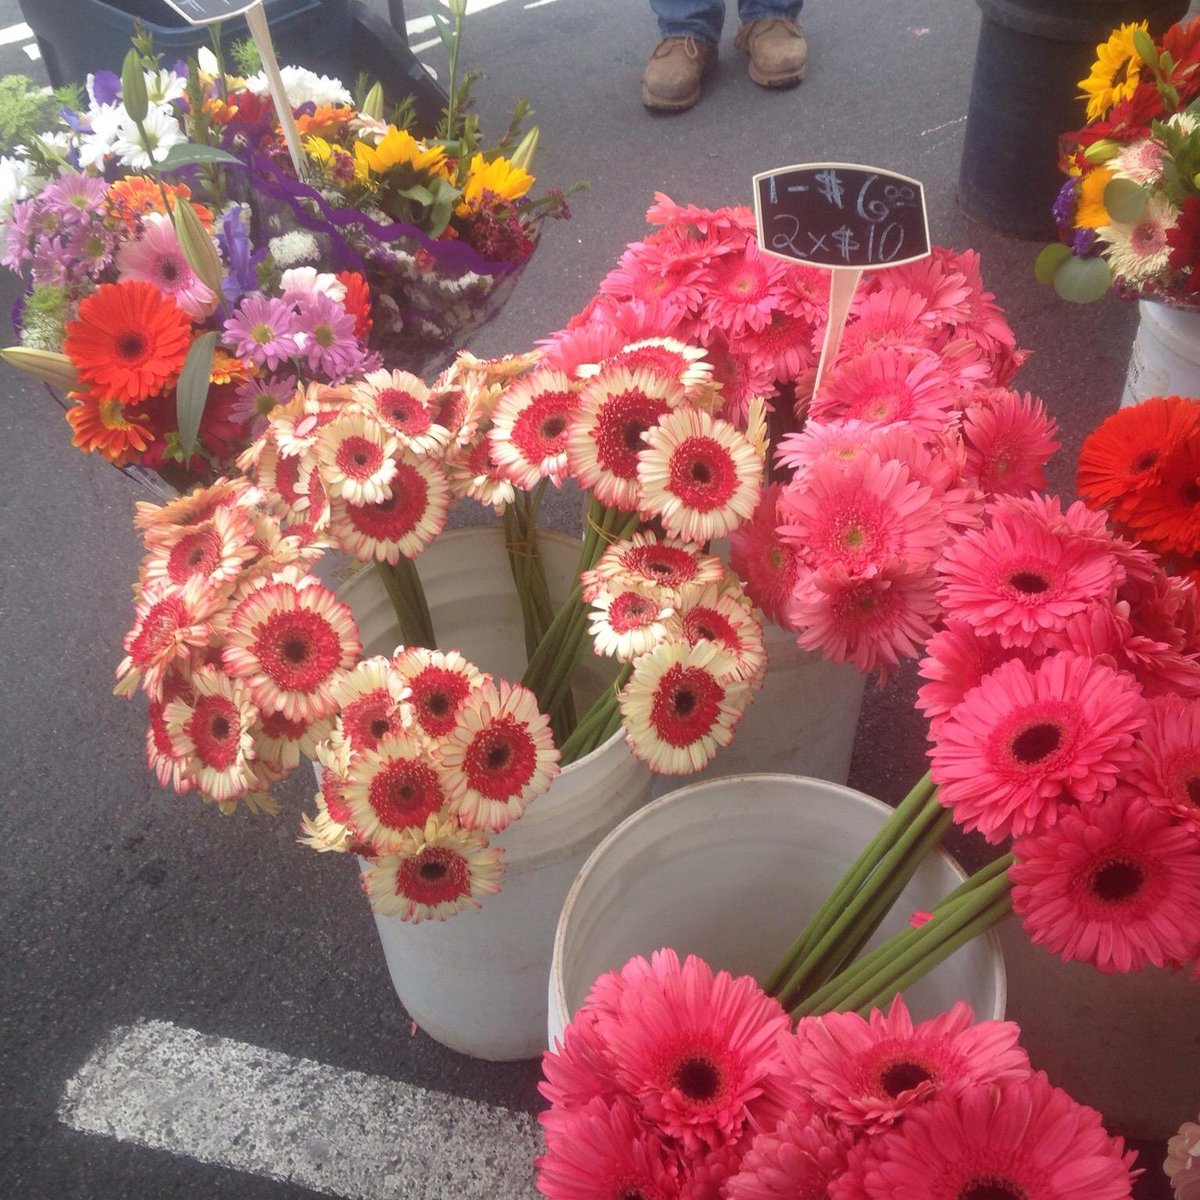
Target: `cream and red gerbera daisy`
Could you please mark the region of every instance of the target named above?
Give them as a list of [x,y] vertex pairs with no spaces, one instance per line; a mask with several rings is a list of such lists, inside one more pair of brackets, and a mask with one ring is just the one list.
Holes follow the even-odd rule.
[[117,667],[115,695],[131,695],[139,685],[153,699],[162,699],[163,678],[173,666],[190,664],[195,653],[206,648],[214,639],[213,621],[225,607],[226,595],[199,578],[193,578],[182,587],[164,592],[156,589],[144,591],[135,606],[135,621],[122,643],[127,655]]
[[319,460],[313,448],[301,454],[285,456],[273,442],[266,442],[255,469],[255,480],[271,500],[273,509],[281,513],[284,518],[307,521],[320,528],[328,520],[328,502],[319,474]]
[[736,678],[757,686],[766,671],[767,661],[762,625],[754,613],[752,603],[735,580],[730,578],[720,583],[684,589],[670,625],[692,646],[707,642],[717,645],[734,658]]
[[607,366],[584,386],[567,435],[567,458],[573,475],[581,487],[592,490],[600,503],[632,511],[638,506],[638,455],[644,445],[644,434],[655,426],[667,413],[685,403],[684,389],[677,381],[649,370]]
[[471,693],[459,711],[455,728],[447,735],[439,750],[449,795],[451,812],[465,827],[493,832],[502,830],[521,815],[532,800],[547,790],[558,773],[559,752],[554,743],[547,716],[538,710],[536,697],[523,687],[502,681],[498,684],[485,683]]
[[750,685],[738,678],[738,661],[718,645],[705,641],[693,646],[685,642],[665,642],[636,660],[632,674],[618,701],[632,751],[659,774],[687,774],[699,770],[714,757],[718,749],[731,743],[736,725],[750,699]]
[[207,520],[194,525],[180,526],[163,534],[148,547],[142,570],[143,587],[181,587],[192,578],[200,578],[214,587],[232,585],[244,570],[259,554],[259,547],[254,543],[255,529],[249,510],[235,505],[217,508]]
[[1017,862],[1008,874],[1013,884],[1013,905],[1032,941],[1066,960],[1090,962],[1104,973],[1125,972],[1194,960],[1200,947],[1200,839],[1127,786],[1120,785],[1100,804],[1065,813],[1053,830],[1018,840],[1014,849]]
[[580,369],[578,373],[582,378],[616,369],[638,372],[646,371],[678,382],[689,396],[696,392],[709,390],[712,383],[712,367],[703,348],[671,338],[648,338],[629,343],[597,365]]
[[600,590],[590,599],[589,634],[598,653],[629,662],[650,650],[669,636],[667,622],[673,615],[673,608],[665,606],[646,590],[627,589],[618,591]]
[[390,660],[382,655],[361,661],[334,684],[333,693],[337,706],[341,733],[353,752],[372,750],[386,737],[400,734],[411,722],[411,709],[406,713],[403,702],[408,699],[409,691],[403,678],[392,670]]
[[567,469],[567,441],[569,425],[579,405],[577,385],[563,372],[549,368],[540,368],[510,384],[500,397],[492,414],[492,427],[488,434],[493,459],[517,487],[531,490],[543,478],[559,486]]
[[374,504],[390,499],[390,485],[397,469],[393,456],[399,448],[399,441],[382,423],[363,413],[347,410],[321,429],[315,447],[320,464],[319,468],[326,493],[331,498],[337,497],[357,505]]
[[343,796],[352,824],[379,853],[392,853],[400,849],[407,834],[423,828],[428,818],[442,814],[447,798],[442,777],[428,741],[415,731],[390,734],[379,741],[375,749],[354,754],[351,759]]
[[396,470],[390,482],[390,497],[374,503],[357,504],[343,497],[334,497],[331,501],[330,532],[345,552],[363,561],[378,560],[396,564],[401,556],[414,558],[443,530],[449,512],[450,490],[444,471],[438,463],[402,450],[395,457]]
[[256,778],[251,765],[254,755],[254,725],[259,714],[247,687],[213,666],[202,666],[190,678],[191,698],[180,695],[165,706],[164,719],[174,755],[183,760],[185,773],[195,779],[199,791],[219,804],[228,804],[255,786]]
[[417,376],[405,371],[380,369],[368,373],[360,380],[350,385],[350,391],[356,401],[391,429],[402,445],[419,454],[437,453],[445,449],[451,440],[453,432],[435,421],[436,412],[429,387]]
[[456,651],[445,652],[419,647],[400,647],[391,661],[392,673],[403,681],[407,689],[406,699],[411,707],[417,723],[428,737],[434,740],[444,738],[454,730],[460,713],[471,694],[491,682],[491,677],[482,672]]
[[257,492],[248,479],[239,477],[234,479],[221,478],[207,487],[196,489],[162,505],[141,501],[135,502],[134,525],[148,546],[166,538],[173,537],[178,527],[198,525],[210,519],[214,512],[221,507],[239,504],[252,504],[257,498]]
[[189,684],[190,672],[174,669],[167,672],[163,679],[161,699],[149,701],[146,740],[147,764],[155,773],[162,788],[170,787],[180,794],[195,790],[197,780],[188,773],[189,765],[176,751],[167,729],[165,715],[166,707],[172,700],[182,697],[189,700],[194,698]]
[[232,614],[222,655],[227,672],[246,680],[256,703],[264,713],[280,712],[292,721],[313,721],[331,713],[336,707],[332,689],[341,672],[354,665],[362,649],[352,611],[320,583],[303,586],[277,579],[246,595]]
[[686,586],[698,586],[722,580],[725,567],[716,556],[704,554],[694,545],[674,539],[661,539],[651,531],[639,531],[626,540],[614,542],[602,553],[594,568],[581,576],[583,597],[586,602],[603,591],[637,590],[672,599]]
[[270,415],[269,436],[285,457],[304,455],[315,449],[321,428],[337,419],[346,402],[352,399],[349,388],[333,388],[311,382],[304,391],[298,393],[289,404],[277,406]]
[[763,473],[763,460],[747,437],[728,422],[686,406],[670,413],[645,435],[645,446],[638,454],[639,510],[660,520],[668,535],[697,543],[724,536],[752,514],[757,504]]
[[514,484],[492,455],[492,446],[485,427],[474,443],[457,448],[446,457],[445,466],[452,496],[456,499],[468,498],[493,508],[497,515],[502,515],[506,507],[515,499],[516,491]]
[[367,858],[374,851],[353,825],[344,795],[350,760],[350,747],[336,732],[316,746],[314,768],[317,774],[320,789],[314,797],[317,807],[316,816],[302,815],[301,826],[303,836],[299,840],[319,852],[355,853]]
[[483,899],[500,891],[503,872],[500,847],[489,847],[484,835],[431,817],[418,835],[409,837],[400,852],[378,858],[363,874],[363,885],[375,911],[384,915],[396,915],[415,924],[428,919],[443,920],[469,907],[481,908]]

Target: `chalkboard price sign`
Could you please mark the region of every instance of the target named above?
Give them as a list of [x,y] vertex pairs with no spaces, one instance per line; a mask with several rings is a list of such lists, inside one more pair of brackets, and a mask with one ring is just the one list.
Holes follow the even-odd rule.
[[897,265],[927,256],[930,251],[923,187],[916,179],[865,166],[835,162],[792,166],[754,175],[755,205],[760,248],[774,256],[824,267],[862,270]]
[[205,25],[244,14],[262,0],[164,0],[162,1],[192,25]]

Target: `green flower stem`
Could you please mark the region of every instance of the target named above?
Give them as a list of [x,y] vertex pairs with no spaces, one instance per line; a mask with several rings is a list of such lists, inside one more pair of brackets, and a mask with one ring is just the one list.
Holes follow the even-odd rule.
[[779,999],[785,1008],[792,1008],[839,969],[852,949],[862,946],[910,880],[927,853],[941,840],[953,817],[931,797],[918,815],[898,836],[866,883],[848,903],[823,936],[798,964],[779,992]]
[[389,595],[406,645],[436,649],[436,640],[431,616],[420,577],[412,560],[402,555],[395,566],[386,562],[376,561],[376,569]]
[[582,586],[577,583],[560,608],[530,659],[521,683],[539,696],[559,651],[563,635],[581,606]]
[[935,790],[927,772],[896,808],[814,916],[798,939],[788,951],[764,985],[768,993],[774,995],[807,952],[820,941],[849,901],[875,869],[894,840],[924,806]]
[[571,736],[561,747],[562,758],[561,762],[564,766],[585,756],[607,741],[620,725],[619,695],[632,673],[632,664],[625,664],[612,683],[597,699],[581,720]]

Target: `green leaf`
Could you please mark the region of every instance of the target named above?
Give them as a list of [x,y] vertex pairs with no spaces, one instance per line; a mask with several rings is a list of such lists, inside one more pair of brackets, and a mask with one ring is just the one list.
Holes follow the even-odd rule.
[[217,147],[200,144],[180,143],[171,146],[164,158],[155,163],[158,171],[168,171],[185,166],[221,163],[239,164],[240,160],[235,156]]
[[1072,252],[1069,247],[1061,243],[1055,243],[1044,247],[1035,260],[1034,269],[1035,277],[1039,283],[1049,285],[1053,283],[1055,275],[1060,267],[1068,258],[1072,257]]
[[214,353],[218,338],[218,331],[209,331],[197,338],[188,352],[176,387],[177,405],[177,418],[180,441],[186,456],[190,458],[197,444],[199,428],[208,396]]
[[415,184],[407,188],[396,189],[396,194],[406,199],[412,200],[424,206],[433,204],[434,198],[430,191],[424,186]]
[[434,10],[431,14],[435,24],[435,28],[444,48],[448,54],[453,50],[455,42],[455,34],[453,25],[440,11]]
[[1134,28],[1132,40],[1134,47],[1143,63],[1153,69],[1157,68],[1158,58],[1158,51],[1146,29],[1140,28]]
[[1133,225],[1139,220],[1147,202],[1147,193],[1143,187],[1129,179],[1115,178],[1106,185],[1103,196],[1104,206],[1115,223]]
[[1072,256],[1059,267],[1054,277],[1054,287],[1060,297],[1073,303],[1090,303],[1103,297],[1110,290],[1112,281],[1107,263],[1102,258],[1091,258],[1083,259]]

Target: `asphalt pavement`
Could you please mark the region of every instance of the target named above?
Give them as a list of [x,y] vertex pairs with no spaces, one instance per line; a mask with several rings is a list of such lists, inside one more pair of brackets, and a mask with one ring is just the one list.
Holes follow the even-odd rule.
[[[141,548],[129,524],[137,487],[105,464],[72,449],[61,413],[39,385],[6,371],[0,377],[0,745],[6,756],[0,848],[0,1196],[35,1200],[165,1196],[287,1200],[313,1195],[314,1176],[268,1146],[219,1166],[197,1148],[194,1111],[156,1114],[162,1134],[131,1141],[75,1128],[59,1117],[68,1086],[100,1047],[147,1021],[184,1039],[205,1034],[218,1073],[192,1080],[194,1106],[219,1121],[225,1101],[211,1081],[259,1056],[259,1065],[299,1061],[372,1078],[352,1093],[385,1097],[373,1106],[318,1109],[332,1137],[437,1137],[426,1125],[412,1133],[392,1101],[417,1089],[527,1114],[537,1110],[537,1064],[492,1065],[461,1058],[414,1029],[394,996],[352,862],[314,854],[295,842],[295,815],[313,790],[305,771],[295,773],[280,820],[220,814],[162,791],[143,765],[144,709],[110,694]],[[805,15],[811,48],[809,77],[799,89],[769,93],[749,81],[728,22],[719,67],[695,110],[668,118],[649,115],[639,103],[640,71],[656,35],[646,0],[486,0],[469,19],[463,58],[486,75],[476,89],[485,128],[501,128],[515,96],[528,97],[543,132],[535,170],[543,184],[587,180],[571,221],[552,225],[509,306],[471,345],[481,354],[523,350],[582,308],[626,243],[639,237],[655,191],[706,206],[750,202],[753,173],[800,161],[864,162],[916,176],[925,183],[934,242],[981,251],[984,277],[1032,357],[1017,381],[1042,396],[1063,427],[1064,447],[1051,468],[1051,487],[1069,494],[1075,453],[1086,431],[1117,405],[1137,312],[1112,298],[1084,309],[1065,305],[1031,278],[1037,245],[999,237],[968,220],[956,204],[956,186],[979,15],[974,5],[930,0],[811,0]],[[850,784],[894,802],[923,768],[923,731],[912,706],[913,676],[906,672],[866,702]],[[260,1140],[292,1104],[248,1072],[233,1143]],[[0,34],[0,72],[40,72],[20,30]],[[369,1182],[329,1186],[326,1195],[405,1195]],[[431,66],[445,69],[440,50],[418,23],[411,40]],[[12,0],[0,0],[0,29],[11,31],[22,19]],[[433,1200],[464,1193],[449,1177],[423,1193]],[[509,1172],[492,1194],[524,1194]],[[568,527],[577,513],[564,501],[553,516]],[[5,278],[0,303],[11,304],[18,287]],[[520,1117],[496,1136],[524,1136]],[[408,17],[418,22],[425,10],[410,0]],[[313,1066],[316,1095],[328,1082]]]

